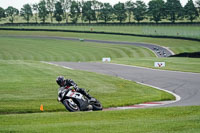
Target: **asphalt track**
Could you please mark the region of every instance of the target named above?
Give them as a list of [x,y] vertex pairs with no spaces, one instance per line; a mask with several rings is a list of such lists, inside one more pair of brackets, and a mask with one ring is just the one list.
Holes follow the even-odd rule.
[[180,96],[182,98],[177,102],[169,104],[162,106],[183,106],[200,105],[200,73],[180,72],[174,71],[158,70],[146,68],[124,65],[105,63],[90,63],[82,62],[78,63],[72,62],[51,62],[51,63],[69,68],[99,73],[118,77],[123,78],[129,80],[138,82],[157,87],[174,93]]
[[132,45],[136,46],[143,47],[147,48],[153,52],[154,52],[157,57],[167,57],[174,54],[173,52],[168,49],[169,48],[159,46],[155,44],[142,43],[130,42],[122,42],[110,41],[98,40],[84,39],[76,38],[64,37],[48,36],[36,36],[30,35],[32,36],[28,35],[0,35],[0,37],[10,37],[14,38],[12,37],[21,38],[27,38],[44,39],[51,39],[62,40],[79,41],[91,42],[98,43],[114,44],[127,45]]
[[[171,71],[166,71],[157,70],[146,68],[115,64],[105,63],[85,63],[65,62],[52,62],[52,63],[68,68],[93,72],[110,75],[145,84],[163,89],[174,93],[180,96],[182,98],[179,101],[171,104],[163,105],[166,106],[183,106],[200,105],[200,74],[198,73],[181,72]],[[88,42],[107,43],[112,44],[133,45],[138,46],[145,47],[151,50],[159,57],[169,56],[173,54],[169,49],[159,46],[152,44],[139,43],[129,42],[121,42],[109,41],[95,40],[91,40],[85,39],[84,41]],[[80,39],[76,38],[57,37],[43,36],[30,36],[4,35],[7,37],[27,38],[54,39],[63,40],[80,41]]]

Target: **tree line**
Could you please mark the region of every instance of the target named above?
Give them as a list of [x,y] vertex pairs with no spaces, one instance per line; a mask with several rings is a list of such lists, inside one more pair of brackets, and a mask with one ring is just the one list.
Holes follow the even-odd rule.
[[141,0],[137,0],[135,3],[131,0],[126,1],[128,2],[122,3],[120,2],[112,6],[110,3],[103,3],[96,0],[87,1],[81,0],[83,1],[67,0],[42,0],[38,3],[32,4],[24,4],[20,11],[14,7],[10,6],[6,9],[0,8],[0,18],[8,18],[11,23],[13,23],[16,16],[21,15],[28,23],[33,16],[37,24],[40,20],[43,24],[49,16],[52,24],[54,19],[54,17],[59,24],[63,19],[68,23],[70,18],[72,23],[77,23],[80,18],[82,22],[88,22],[90,23],[95,20],[97,24],[99,21],[103,21],[106,23],[110,21],[118,21],[121,23],[128,19],[128,22],[131,23],[132,17],[139,23],[144,19],[148,19],[157,23],[165,19],[166,19],[174,23],[178,20],[188,19],[192,22],[199,17],[200,9],[200,0],[193,2],[193,0],[188,0],[187,4],[183,7],[180,2],[180,0],[167,0],[166,2],[163,0],[151,0],[147,5]]

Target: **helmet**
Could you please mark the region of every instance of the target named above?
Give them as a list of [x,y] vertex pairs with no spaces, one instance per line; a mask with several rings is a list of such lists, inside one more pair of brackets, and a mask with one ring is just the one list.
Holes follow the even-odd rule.
[[64,86],[65,82],[65,78],[62,76],[58,76],[56,80],[57,84],[61,87]]

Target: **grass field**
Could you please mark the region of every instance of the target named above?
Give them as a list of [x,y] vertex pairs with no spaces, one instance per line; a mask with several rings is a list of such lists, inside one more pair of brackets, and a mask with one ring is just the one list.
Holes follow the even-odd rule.
[[200,42],[196,41],[192,41],[176,39],[159,39],[143,37],[124,36],[110,35],[100,35],[94,34],[76,33],[72,33],[54,32],[41,32],[43,31],[38,32],[22,31],[24,32],[16,31],[0,31],[0,35],[29,35],[48,36],[53,36],[70,37],[88,39],[107,40],[116,41],[135,42],[142,42],[155,44],[166,47],[170,48],[175,54],[186,52],[195,52],[200,51]]
[[[44,36],[58,36],[65,37],[82,38],[102,40],[105,38],[105,40],[120,41],[141,42],[145,42],[149,43],[158,44],[162,46],[170,48],[174,53],[191,52],[195,52],[200,51],[200,42],[192,41],[181,40],[167,39],[158,39],[138,37],[117,36],[109,35],[103,35],[81,34],[72,33],[52,32],[30,32],[8,31],[1,31],[0,35],[2,35],[0,44],[0,59],[7,60],[34,60],[41,61],[39,60],[50,61],[101,61],[102,57],[111,57],[113,62],[116,63],[147,67],[153,67],[153,63],[156,61],[165,61],[167,66],[163,69],[183,71],[194,72],[200,72],[199,65],[199,59],[183,58],[148,58],[151,57],[155,57],[155,55],[150,51],[146,49],[138,47],[127,45],[102,44],[85,42],[71,41],[58,40],[48,39],[20,38],[16,38],[2,37],[5,35],[35,35],[33,34]],[[15,49],[11,48],[15,47]]]
[[[69,41],[61,40],[46,39],[24,38],[18,38],[0,37],[1,41],[0,50],[0,59],[5,60],[26,60],[49,61],[100,61],[104,57],[111,57],[113,63],[125,64],[139,66],[154,68],[154,62],[159,61],[166,61],[166,67],[161,69],[182,71],[191,72],[200,72],[200,68],[199,59],[185,58],[153,58],[156,56],[152,52],[148,50],[141,47],[138,47],[127,45],[101,44],[88,42]],[[196,43],[196,45],[187,41],[181,41],[186,44],[170,44],[173,45],[177,51],[186,51],[186,49],[191,52],[200,49],[200,44]],[[96,39],[101,39],[100,37]],[[11,48],[15,47],[15,49]]]
[[69,25],[71,26],[41,26],[43,25],[35,26],[36,25],[32,26],[2,26],[0,27],[9,28],[15,28],[34,29],[54,29],[69,30],[88,31],[108,32],[121,33],[142,34],[140,35],[156,35],[173,36],[182,37],[199,38],[200,40],[200,26],[198,25],[156,25],[129,25],[125,24],[123,25],[104,25],[84,26]]
[[[1,86],[2,95],[1,100],[1,108],[0,112],[4,113],[5,111],[12,112],[32,112],[36,111],[41,102],[48,105],[49,111],[59,110],[61,109],[55,109],[58,105],[55,99],[57,94],[56,91],[57,85],[55,84],[55,80],[56,76],[64,74],[68,77],[72,78],[76,81],[85,82],[80,85],[89,89],[94,88],[97,90],[92,93],[95,95],[102,92],[102,95],[98,94],[98,96],[102,102],[105,108],[106,107],[122,105],[138,103],[145,101],[149,101],[143,96],[136,96],[140,93],[141,89],[140,85],[132,85],[126,81],[114,79],[110,77],[100,76],[91,73],[92,74],[81,73],[77,71],[73,71],[66,75],[64,70],[59,73],[59,68],[52,67],[36,62],[24,62],[21,60],[52,61],[100,61],[102,57],[109,56],[113,58],[130,57],[145,57],[154,56],[154,54],[148,50],[141,48],[132,46],[100,44],[81,42],[65,41],[61,40],[41,39],[28,39],[17,38],[1,37],[0,54],[2,75],[2,78],[7,75],[6,79],[12,77],[11,81],[11,85],[7,86],[8,82],[2,81]],[[118,99],[117,95],[119,90],[114,90],[121,87],[123,88],[122,95],[124,97],[131,92],[125,90],[132,87],[140,89],[134,93],[125,99],[125,101],[121,101],[122,97],[121,97],[117,103],[115,103]],[[168,93],[166,97],[160,95],[157,100],[162,100],[173,99],[173,97],[165,98],[169,96]],[[11,99],[16,99],[11,103],[18,106],[14,107],[9,104]],[[113,102],[112,102],[104,97],[110,98],[109,96],[112,96]],[[45,67],[52,70],[46,72]],[[81,81],[82,77],[87,77],[87,79]],[[147,98],[149,94],[147,90],[141,93],[147,92]],[[132,96],[135,99],[133,103],[131,99]],[[4,88],[8,88],[11,87],[7,92]],[[25,100],[28,104],[24,107]],[[101,83],[107,85],[102,87]],[[6,97],[10,97],[10,99],[5,100]],[[103,79],[100,84],[100,78],[100,77]],[[85,85],[90,81],[90,85]],[[49,94],[44,94],[50,90]],[[57,69],[54,73],[53,69]],[[143,101],[138,97],[142,97]],[[45,84],[50,83],[49,86]],[[24,80],[28,78],[28,81]],[[109,81],[105,81],[106,78]],[[79,77],[81,79],[76,79]],[[15,95],[16,91],[18,93]],[[72,73],[76,73],[73,75]],[[138,99],[139,101],[135,100]]]
[[53,133],[57,132],[90,133],[139,133],[143,132],[160,133],[200,133],[200,106],[195,106],[193,107],[182,107],[158,108],[144,109],[117,111],[95,112],[84,112],[70,113],[66,112],[48,113],[19,114],[7,115],[0,115],[0,132],[25,132],[23,133],[32,132],[44,132]]
[[118,58],[127,57],[133,58],[134,57],[155,57],[155,56],[152,52],[147,49],[140,47],[138,47],[127,45],[102,44],[86,42],[67,41],[63,40],[41,39],[22,38],[18,38],[0,37],[1,41],[0,50],[0,59],[5,60],[28,60],[49,61],[99,61],[104,57]]
[[[170,58],[172,57],[164,58],[153,58],[148,57],[150,58],[120,58],[112,60],[112,63],[124,64],[128,65],[139,66],[151,68],[155,69],[168,70],[178,71],[189,72],[193,72],[200,73],[200,59],[198,58],[180,58]],[[154,62],[165,62],[165,65],[167,66],[160,68],[155,68],[154,66]]]
[[[87,72],[81,71],[64,69],[64,68],[46,64],[39,62],[40,60],[49,61],[100,61],[102,56],[112,56],[115,63],[119,63],[151,67],[153,61],[166,61],[167,65],[167,69],[179,70],[183,71],[188,70],[194,70],[194,72],[199,72],[199,59],[177,58],[155,58],[153,53],[146,49],[136,47],[127,45],[116,45],[92,43],[42,39],[20,38],[2,37],[2,35],[43,35],[82,38],[105,40],[144,42],[157,44],[163,46],[168,47],[176,53],[187,52],[195,52],[200,50],[199,42],[169,39],[160,39],[102,35],[83,34],[52,32],[30,32],[0,31],[0,40],[0,132],[69,132],[98,133],[106,132],[110,133],[117,132],[121,133],[128,132],[164,132],[187,133],[189,132],[196,133],[200,132],[200,106],[181,107],[159,108],[113,111],[91,112],[80,112],[72,113],[66,112],[64,106],[56,101],[57,97],[57,87],[55,80],[58,75],[63,75],[74,80],[79,86],[90,90],[90,94],[100,100],[104,107],[121,106],[151,101],[167,100],[174,99],[174,96],[150,87],[139,85],[134,82],[125,80],[119,78]],[[44,112],[40,112],[40,105],[44,104]]]
[[8,113],[40,112],[39,108],[42,103],[46,109],[44,110],[49,112],[56,111],[65,111],[64,106],[57,102],[57,89],[58,87],[55,80],[58,75],[64,75],[65,77],[73,79],[79,86],[86,89],[90,89],[90,93],[95,97],[101,101],[104,107],[121,106],[152,101],[156,101],[174,99],[174,96],[165,92],[154,89],[150,87],[140,85],[133,82],[114,77],[96,74],[87,72],[71,70],[64,69],[64,68],[46,64],[34,61],[28,61],[0,60],[0,95],[0,115]]

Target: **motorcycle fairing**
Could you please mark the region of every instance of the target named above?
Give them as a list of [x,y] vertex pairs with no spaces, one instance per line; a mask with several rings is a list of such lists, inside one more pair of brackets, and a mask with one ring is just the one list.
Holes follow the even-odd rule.
[[[74,101],[77,101],[78,105],[79,103],[80,110],[87,110],[88,105],[89,105],[88,101],[81,93],[72,91],[70,90],[66,95],[66,97],[69,97],[71,99],[75,99],[71,101],[73,101],[73,103],[71,104],[75,104],[75,102]],[[71,103],[70,100],[69,102]]]

